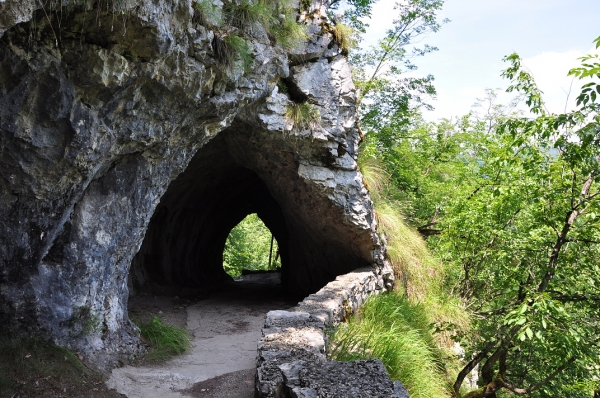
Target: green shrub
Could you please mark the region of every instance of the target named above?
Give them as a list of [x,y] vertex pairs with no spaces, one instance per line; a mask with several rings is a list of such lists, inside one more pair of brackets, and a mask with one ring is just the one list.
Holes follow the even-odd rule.
[[185,329],[166,324],[159,318],[154,316],[147,322],[137,322],[140,330],[142,339],[151,346],[146,358],[152,362],[161,362],[169,359],[174,356],[186,352],[190,347],[190,337]]

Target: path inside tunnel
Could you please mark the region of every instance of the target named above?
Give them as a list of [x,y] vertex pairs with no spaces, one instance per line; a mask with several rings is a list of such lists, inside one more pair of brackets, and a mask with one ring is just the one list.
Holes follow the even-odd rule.
[[257,346],[266,313],[271,310],[286,309],[297,304],[288,298],[279,282],[279,273],[245,275],[239,280],[229,282],[205,299],[197,300],[187,300],[176,297],[164,297],[148,295],[135,296],[130,302],[130,312],[133,317],[142,313],[153,313],[167,322],[186,327],[192,338],[192,347],[189,352],[162,365],[144,366],[125,366],[113,370],[106,384],[129,398],[226,397],[250,398],[254,396],[254,381]]

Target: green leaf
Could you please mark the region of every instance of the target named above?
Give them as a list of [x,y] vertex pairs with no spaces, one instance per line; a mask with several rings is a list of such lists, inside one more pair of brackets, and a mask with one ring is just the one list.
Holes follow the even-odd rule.
[[526,333],[528,338],[531,339],[532,339],[533,335],[533,333],[531,329],[529,328],[531,327],[527,327],[525,331]]

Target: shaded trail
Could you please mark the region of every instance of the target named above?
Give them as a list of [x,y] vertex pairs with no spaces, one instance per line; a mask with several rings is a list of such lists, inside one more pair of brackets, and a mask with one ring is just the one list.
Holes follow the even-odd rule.
[[[245,275],[242,281],[228,283],[223,290],[210,296],[210,298],[193,303],[186,307],[169,305],[170,311],[163,303],[163,312],[159,316],[170,322],[185,317],[185,326],[192,337],[192,349],[187,353],[161,365],[153,366],[127,366],[113,370],[107,385],[130,398],[227,397],[251,398],[253,394],[257,343],[261,336],[261,331],[266,313],[271,310],[286,309],[297,303],[285,298],[274,274],[264,275]],[[144,306],[143,297],[134,299],[132,306]],[[149,296],[146,301],[155,301],[155,309],[161,308],[157,300]]]

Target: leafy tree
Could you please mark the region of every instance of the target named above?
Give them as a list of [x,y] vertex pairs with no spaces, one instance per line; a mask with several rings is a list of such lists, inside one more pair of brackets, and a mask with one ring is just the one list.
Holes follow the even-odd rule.
[[388,30],[385,37],[376,45],[365,51],[358,51],[351,59],[355,72],[355,81],[358,93],[359,112],[363,129],[375,133],[384,125],[392,121],[397,124],[408,120],[412,114],[411,110],[416,106],[427,106],[424,100],[435,95],[432,75],[422,78],[402,76],[406,71],[415,70],[416,66],[412,61],[414,57],[422,56],[438,49],[429,45],[407,48],[430,33],[437,32],[446,20],[439,22],[436,17],[443,4],[443,0],[409,0],[404,2],[397,2],[395,6],[398,16],[392,28]]
[[[600,365],[599,329],[600,287],[600,210],[598,183],[599,174],[600,122],[596,93],[600,93],[598,81],[586,84],[578,98],[579,109],[565,114],[548,114],[543,104],[542,95],[529,73],[522,68],[518,55],[514,54],[505,58],[511,65],[503,74],[513,81],[508,90],[522,92],[533,116],[509,117],[498,120],[485,139],[484,151],[476,162],[476,177],[457,191],[447,209],[444,233],[437,237],[436,248],[460,275],[456,289],[469,305],[474,315],[474,329],[460,340],[468,349],[466,365],[459,374],[454,385],[454,393],[460,396],[460,388],[467,374],[478,367],[480,389],[467,393],[465,397],[494,397],[506,390],[518,395],[529,394],[542,397],[571,396],[590,396],[581,387],[585,381],[598,380]],[[600,68],[594,57],[584,57],[582,67],[571,70],[571,74],[581,78],[600,78]]]
[[420,116],[414,117],[410,124],[396,124],[392,121],[385,126],[376,134],[367,134],[362,148],[364,156],[376,157],[382,161],[392,183],[387,193],[395,198],[404,214],[423,236],[427,237],[442,232],[437,226],[444,214],[447,202],[464,183],[472,178],[475,168],[473,160],[481,150],[484,123],[471,115],[467,115],[456,122],[445,120],[435,123],[423,121]]
[[600,122],[596,100],[600,65],[593,56],[584,57],[582,67],[571,70],[572,76],[597,79],[583,86],[576,111],[558,115],[547,114],[534,80],[521,66],[517,54],[506,58],[512,65],[503,73],[514,82],[508,91],[521,92],[534,117],[526,117],[516,112],[513,102],[507,107],[497,105],[495,91],[489,91],[478,107],[484,114],[471,114],[452,122],[425,123],[415,112],[380,120],[379,129],[366,134],[362,155],[381,159],[392,184],[387,190],[401,203],[400,207],[424,235],[434,235],[431,244],[447,265],[448,281],[456,280],[453,291],[461,296],[473,314],[473,328],[457,337],[466,349],[467,362],[454,383],[454,393],[460,396],[463,379],[474,369],[478,369],[481,388],[467,394],[469,398],[502,395],[504,390],[520,395],[590,397],[599,377],[598,314],[600,302],[600,267],[597,262],[600,252],[598,189]]
[[[419,107],[429,107],[426,100],[435,96],[432,76],[421,78],[404,76],[406,72],[417,69],[413,62],[414,57],[421,56],[438,49],[428,45],[410,49],[412,45],[431,33],[436,32],[448,20],[438,21],[437,14],[443,4],[443,0],[411,0],[396,3],[395,9],[399,15],[392,28],[387,31],[386,36],[370,49],[355,52],[351,60],[354,67],[358,97],[360,126],[365,133],[361,157],[379,159],[391,182],[385,196],[398,202],[397,210],[405,215],[414,225],[421,226],[421,231],[435,233],[433,226],[437,218],[437,204],[441,198],[433,194],[429,177],[434,176],[440,180],[446,180],[449,176],[445,168],[450,166],[445,161],[453,163],[453,154],[457,152],[457,140],[439,139],[445,134],[444,129],[422,120],[419,113]],[[427,163],[422,159],[431,159],[431,164]],[[412,206],[418,201],[422,203],[418,206]]]
[[236,226],[232,230],[227,239],[223,256],[223,265],[226,272],[230,275],[236,277],[240,275],[243,269],[252,270],[271,270],[279,268],[281,264],[280,258],[277,257],[278,246],[276,240],[273,240],[273,245],[271,248],[272,237],[271,233],[256,214],[249,215]]
[[371,17],[372,5],[376,0],[332,0],[329,9],[330,14],[329,16],[331,20],[338,20],[340,19],[333,14],[341,8],[345,8],[341,18],[341,19],[358,32],[365,33],[366,29],[369,25],[362,20]]

